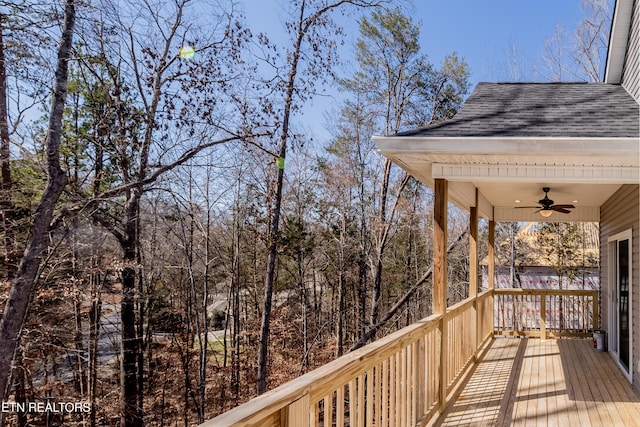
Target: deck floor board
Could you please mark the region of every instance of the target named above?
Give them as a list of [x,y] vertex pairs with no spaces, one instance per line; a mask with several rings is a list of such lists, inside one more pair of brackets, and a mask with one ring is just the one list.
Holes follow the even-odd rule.
[[571,339],[550,340],[499,338],[490,342],[487,350],[454,403],[450,405],[445,415],[432,424],[439,426],[536,426],[540,425],[557,426],[640,426],[640,395],[627,380],[609,354],[594,351],[591,340]]

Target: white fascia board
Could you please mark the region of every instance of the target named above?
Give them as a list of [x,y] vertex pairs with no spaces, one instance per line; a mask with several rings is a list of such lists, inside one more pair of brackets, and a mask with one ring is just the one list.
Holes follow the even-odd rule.
[[611,84],[620,84],[621,82],[631,23],[633,8],[633,0],[616,0],[610,35],[606,61],[604,82]]
[[432,168],[432,177],[446,179],[452,181],[490,182],[503,180],[529,182],[533,180],[540,181],[551,180],[555,182],[578,183],[615,183],[622,184],[627,183],[634,184],[640,182],[640,170],[636,167],[608,167],[586,166],[554,166],[485,164],[481,165],[466,165],[439,163],[433,163]]
[[373,136],[373,140],[380,152],[400,154],[410,153],[457,154],[479,155],[498,154],[572,154],[607,156],[632,155],[638,156],[640,150],[638,138],[546,138],[533,137],[529,138],[518,137],[506,138],[484,137],[451,137],[443,138],[396,136]]

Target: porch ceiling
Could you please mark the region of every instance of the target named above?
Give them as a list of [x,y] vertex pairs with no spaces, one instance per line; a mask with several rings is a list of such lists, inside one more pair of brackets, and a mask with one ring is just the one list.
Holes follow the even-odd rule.
[[[428,186],[432,186],[435,177],[449,180],[449,199],[463,210],[475,205],[475,188],[481,193],[478,205],[481,216],[501,221],[599,221],[599,207],[623,184],[640,182],[640,160],[639,141],[635,138],[600,138],[578,139],[556,138],[436,138],[392,136],[373,138],[380,152]],[[536,209],[522,209],[518,206],[534,206],[543,196],[542,187],[551,187],[549,197],[559,204],[573,204],[577,207],[569,214],[554,213],[548,220],[535,213]]]

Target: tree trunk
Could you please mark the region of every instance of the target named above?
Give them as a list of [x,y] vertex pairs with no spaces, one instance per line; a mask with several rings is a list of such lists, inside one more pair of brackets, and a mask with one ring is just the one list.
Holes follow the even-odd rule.
[[[284,169],[278,169],[276,185],[276,192],[269,236],[270,240],[267,261],[267,268],[265,282],[265,288],[260,333],[260,345],[258,363],[257,394],[263,394],[266,390],[266,382],[268,358],[268,351],[270,324],[272,307],[272,298],[277,254],[279,223],[281,207]],[[287,138],[283,136],[280,151],[280,158],[284,160],[286,153],[286,144]]]
[[91,409],[89,416],[89,423],[90,427],[96,427],[96,401],[97,379],[98,344],[100,329],[100,322],[102,305],[101,296],[102,277],[100,272],[96,272],[91,275],[91,310],[89,314],[89,350],[88,373],[88,392]]
[[[15,367],[13,371],[13,382],[15,385],[15,402],[24,402],[27,400],[25,390],[25,375],[26,377],[25,367],[23,363],[23,357],[21,344],[17,346],[15,360]],[[27,416],[25,412],[19,411],[17,414],[17,427],[23,427],[27,426]]]
[[47,169],[48,179],[46,187],[35,213],[29,240],[11,287],[0,326],[0,366],[6,367],[0,370],[0,390],[4,395],[1,400],[6,400],[7,383],[11,365],[21,330],[25,320],[30,300],[35,288],[35,281],[41,261],[41,257],[48,240],[47,239],[54,208],[66,184],[67,179],[60,166],[59,150],[63,112],[66,99],[68,75],[68,62],[71,56],[72,43],[76,13],[74,0],[65,0],[64,26],[58,51],[55,78],[55,86],[53,94],[46,141],[47,153]]
[[371,315],[369,321],[370,325],[375,325],[378,320],[382,281],[384,251],[386,246],[386,230],[390,225],[387,219],[387,208],[386,210],[389,183],[391,168],[391,161],[385,158],[384,168],[380,192],[380,203],[378,215],[379,226],[378,235],[378,243],[373,282],[373,289]]
[[[196,298],[195,304],[201,303],[201,319],[197,319],[199,327],[198,336],[200,341],[199,358],[199,370],[198,391],[199,403],[197,408],[198,412],[198,422],[202,424],[205,420],[206,390],[209,339],[209,318],[208,313],[209,291],[210,268],[211,258],[211,211],[208,180],[208,173],[205,185],[205,190],[207,207],[206,220],[204,230],[204,251],[203,286],[203,292],[200,301]],[[227,323],[224,324],[225,330],[223,346],[225,365],[226,368],[227,350],[227,339],[226,335]]]
[[[7,280],[11,281],[15,278],[15,274],[17,269],[16,262],[16,252],[13,225],[12,182],[10,163],[10,144],[7,99],[6,65],[4,51],[3,32],[3,28],[0,27],[0,164],[1,177],[0,192],[0,208],[2,216],[2,225],[4,233],[5,257],[4,261],[6,270]],[[0,13],[0,25],[5,21],[5,15]]]
[[297,262],[298,284],[301,294],[301,306],[303,345],[303,356],[301,364],[301,374],[307,372],[309,365],[309,333],[308,310],[309,305],[308,298],[308,292],[304,278],[304,254],[302,248],[299,248],[297,252]]
[[240,235],[241,231],[240,220],[241,216],[240,207],[240,181],[238,181],[237,203],[233,217],[232,249],[231,254],[232,263],[231,268],[232,273],[231,278],[231,296],[228,300],[232,307],[231,314],[232,318],[231,337],[232,348],[231,353],[231,390],[233,394],[235,406],[238,404],[240,396],[240,294],[240,248],[241,240]]
[[121,427],[141,427],[143,424],[138,400],[140,391],[138,381],[138,370],[137,366],[139,341],[136,329],[135,297],[136,293],[136,283],[138,263],[138,222],[140,195],[138,188],[130,192],[126,207],[125,220],[126,235],[120,242],[123,253],[124,266],[121,273],[122,287],[121,314],[121,392],[122,396],[121,407]]
[[337,329],[336,333],[337,337],[337,353],[338,357],[342,356],[344,352],[344,323],[345,297],[344,292],[345,294],[344,278],[345,274],[344,267],[344,250],[345,246],[344,241],[344,236],[346,233],[346,221],[344,216],[342,216],[342,225],[340,231],[339,246],[338,285],[338,314]]
[[269,233],[269,245],[267,261],[263,305],[260,334],[260,344],[258,362],[257,393],[262,395],[266,390],[266,382],[268,358],[268,351],[269,335],[272,305],[272,297],[277,256],[279,227],[282,199],[284,176],[284,164],[286,157],[289,132],[289,122],[293,101],[293,97],[302,42],[305,34],[303,29],[304,7],[304,1],[301,7],[296,40],[294,47],[287,83],[287,90],[285,98],[281,137],[278,153],[275,191],[272,215]]
[[361,212],[360,241],[360,246],[358,262],[358,277],[359,277],[357,294],[358,300],[358,316],[357,335],[359,339],[363,337],[366,331],[367,326],[366,319],[366,296],[368,284],[367,277],[368,268],[367,267],[367,238],[366,221],[364,212]]

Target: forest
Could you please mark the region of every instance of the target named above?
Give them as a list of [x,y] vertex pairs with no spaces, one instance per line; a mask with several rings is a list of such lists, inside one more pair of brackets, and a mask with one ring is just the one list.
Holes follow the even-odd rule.
[[[380,0],[296,0],[288,2],[284,26],[289,36],[286,44],[250,29],[238,4],[230,1],[168,0],[0,1],[0,308],[0,388],[3,394],[0,425],[92,426],[195,425],[431,313],[432,191],[377,153],[370,136],[398,132],[451,119],[469,93],[471,71],[464,58],[452,51],[439,65],[431,62],[419,42],[420,30],[403,3]],[[609,16],[608,1],[584,1],[585,18],[570,41],[550,36],[545,56],[550,78],[598,79]],[[449,304],[465,299],[468,292],[468,214],[452,207],[449,252]],[[546,258],[560,274],[575,274],[585,229],[557,223],[539,241],[553,240]],[[336,111],[326,114],[327,140],[310,139],[305,106],[328,89],[343,95]],[[525,263],[532,247],[516,238],[520,224],[498,224],[498,257],[506,267]],[[346,68],[339,55],[345,34],[344,21],[358,24],[353,59]],[[486,255],[486,237],[482,239],[480,260]],[[17,405],[34,401],[33,412]],[[572,49],[568,57],[557,54],[568,45]]]

